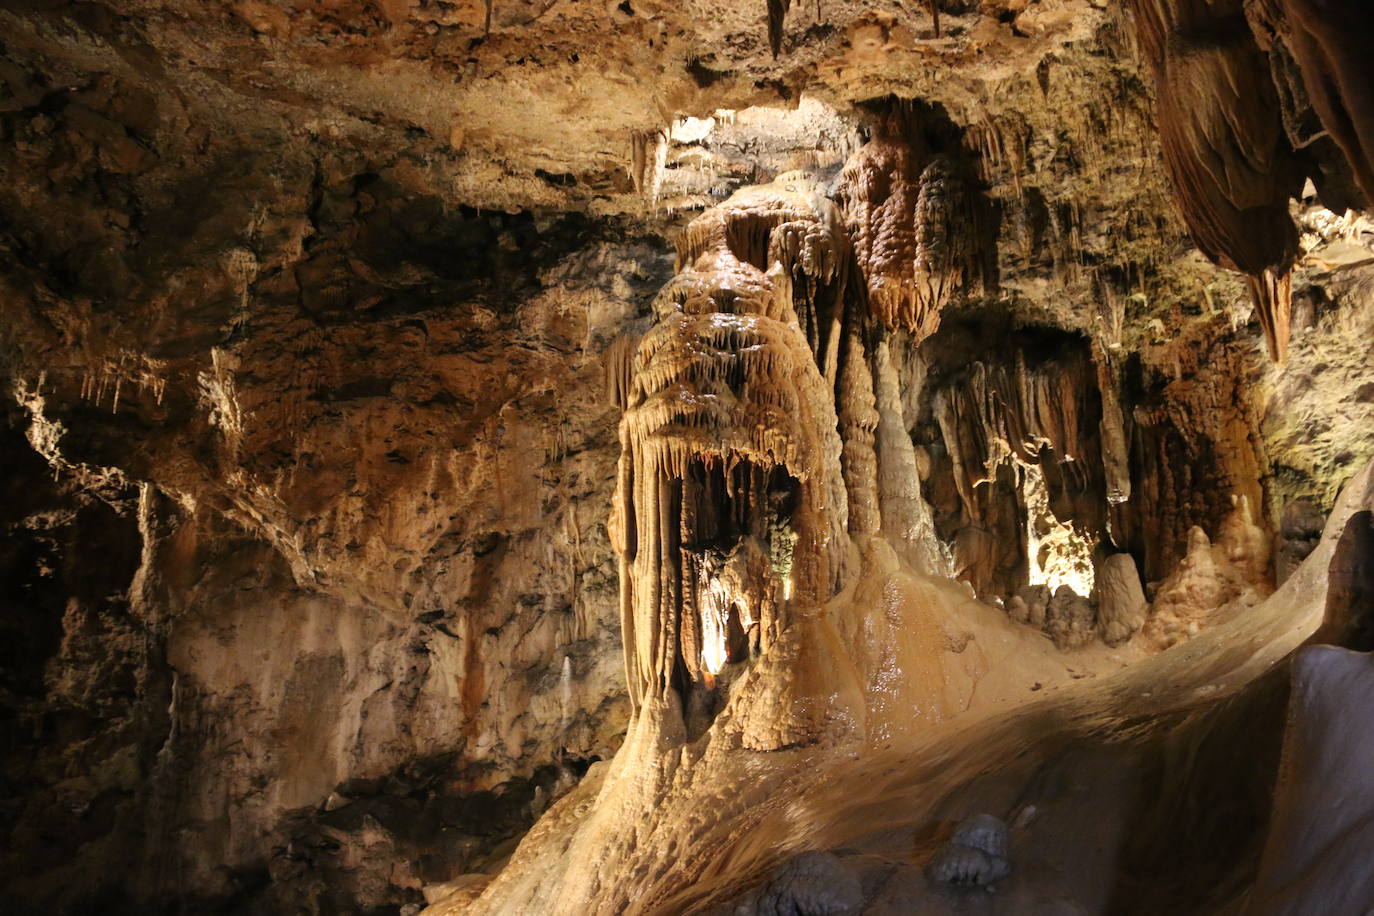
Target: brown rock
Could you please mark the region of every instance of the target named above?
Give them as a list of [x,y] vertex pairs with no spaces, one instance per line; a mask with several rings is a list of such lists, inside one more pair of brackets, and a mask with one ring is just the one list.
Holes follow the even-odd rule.
[[1102,640],[1111,647],[1128,641],[1144,624],[1148,607],[1134,559],[1128,554],[1120,553],[1109,556],[1099,565],[1095,579],[1098,607],[1098,627]]
[[1086,645],[1096,636],[1095,621],[1095,611],[1087,597],[1077,595],[1069,585],[1061,585],[1055,592],[1046,609],[1045,631],[1059,649],[1075,649]]

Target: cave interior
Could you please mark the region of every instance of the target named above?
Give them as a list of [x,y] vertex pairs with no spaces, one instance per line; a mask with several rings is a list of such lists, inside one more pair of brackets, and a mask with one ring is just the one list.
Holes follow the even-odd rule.
[[1361,916],[1374,895],[1374,528],[1374,9],[1362,0],[750,0],[15,0],[0,5],[0,726],[0,911],[22,914],[453,916],[460,914],[1260,914]]

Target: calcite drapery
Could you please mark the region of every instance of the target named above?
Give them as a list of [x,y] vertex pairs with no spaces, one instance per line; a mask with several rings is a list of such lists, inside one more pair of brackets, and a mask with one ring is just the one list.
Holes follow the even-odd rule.
[[1247,0],[1246,11],[1262,47],[1281,42],[1296,62],[1302,75],[1307,99],[1326,130],[1344,154],[1367,201],[1374,201],[1374,60],[1369,53],[1369,39],[1374,30],[1374,9],[1365,3],[1336,0]]
[[842,568],[841,545],[847,513],[832,389],[821,370],[834,374],[833,311],[840,298],[846,249],[835,209],[812,182],[785,175],[770,185],[746,189],[691,223],[679,244],[679,273],[656,299],[656,323],[642,339],[618,384],[625,411],[621,424],[622,456],[613,529],[621,557],[622,612],[629,691],[636,706],[674,691],[685,704],[713,688],[723,665],[748,651],[765,652],[788,625],[793,607],[818,606],[836,590]]
[[940,311],[956,291],[977,291],[983,281],[978,242],[979,215],[967,186],[950,158],[929,149],[922,135],[915,107],[896,101],[875,127],[873,139],[851,158],[842,175],[839,192],[867,292],[869,310],[890,329],[906,328],[917,343],[938,329]]
[[1086,399],[1084,392],[1095,392],[1095,375],[1087,359],[1075,350],[1062,357],[1028,362],[1025,350],[1015,349],[1010,364],[974,361],[960,381],[937,392],[934,402],[935,415],[955,468],[954,482],[968,510],[976,515],[974,488],[991,480],[998,466],[1013,457],[1024,464],[1040,463],[1045,449],[1068,475],[1083,474],[1098,461],[1099,453],[1093,432],[1097,398]]
[[1082,336],[1052,334],[1041,329],[1012,329],[983,322],[950,324],[932,342],[931,422],[925,434],[936,451],[946,483],[931,499],[937,505],[940,535],[953,540],[956,572],[981,595],[1009,600],[1029,583],[1069,584],[1083,597],[1092,590],[1094,545],[1108,538],[1107,505],[1124,502],[1130,491],[1126,431],[1121,414],[1108,409],[1116,379],[1100,361],[1103,353]]
[[1158,121],[1165,163],[1180,210],[1199,249],[1213,262],[1245,274],[1272,360],[1283,363],[1287,353],[1291,304],[1291,269],[1298,252],[1298,233],[1288,212],[1288,199],[1299,190],[1302,177],[1285,137],[1268,65],[1246,26],[1240,0],[1132,0],[1141,51],[1151,65],[1155,77]]

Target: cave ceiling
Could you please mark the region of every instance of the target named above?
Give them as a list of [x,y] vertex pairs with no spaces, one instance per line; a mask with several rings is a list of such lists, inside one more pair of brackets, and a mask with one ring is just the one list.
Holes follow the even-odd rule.
[[936,24],[923,4],[801,4],[785,12],[777,54],[769,52],[767,5],[725,3],[433,3],[41,4],[10,6],[5,47],[16,62],[34,54],[52,76],[101,72],[154,93],[158,122],[179,123],[188,148],[205,145],[205,133],[229,132],[247,141],[258,132],[298,141],[367,148],[378,161],[401,156],[446,200],[490,209],[583,209],[601,213],[641,212],[627,165],[635,134],[654,134],[678,118],[758,106],[793,107],[805,95],[839,106],[894,93],[966,111],[1010,103],[1028,77],[1045,79],[1057,56],[1095,52],[1100,30],[1114,17],[1100,4],[1056,0],[1042,3],[952,3]]

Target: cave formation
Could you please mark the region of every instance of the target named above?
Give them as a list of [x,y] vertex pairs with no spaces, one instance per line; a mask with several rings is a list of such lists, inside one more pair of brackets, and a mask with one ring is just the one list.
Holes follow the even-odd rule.
[[1363,913],[1373,899],[1374,750],[1362,721],[1374,683],[1374,128],[1374,14],[1353,0],[930,0],[922,3],[406,2],[53,2],[0,7],[0,454],[4,455],[0,909],[7,913],[330,914]]

